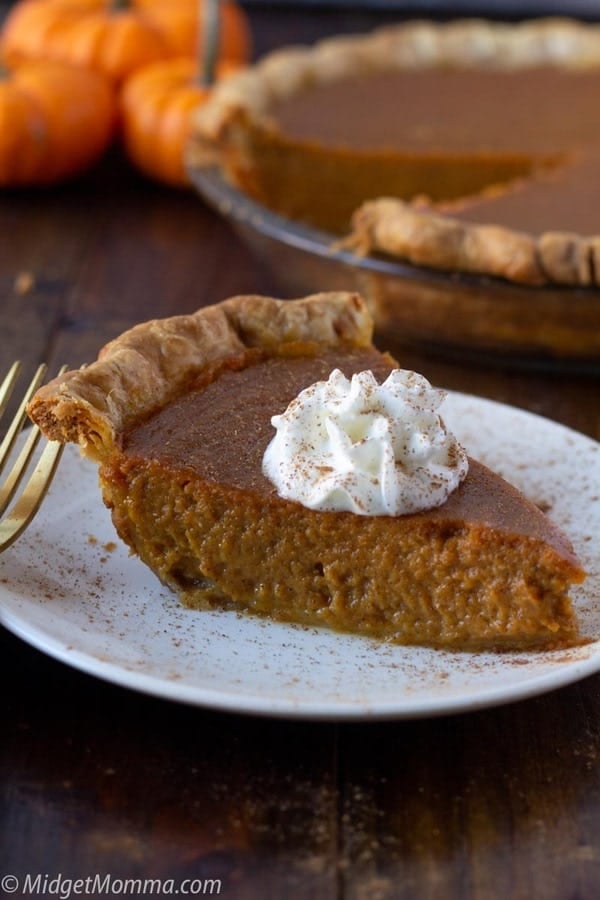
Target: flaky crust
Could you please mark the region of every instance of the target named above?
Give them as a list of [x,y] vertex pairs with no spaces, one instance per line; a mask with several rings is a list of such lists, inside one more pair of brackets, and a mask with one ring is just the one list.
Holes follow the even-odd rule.
[[[216,87],[208,101],[194,114],[194,135],[189,148],[190,166],[222,163],[228,147],[244,155],[244,131],[249,121],[266,130],[275,126],[271,113],[273,104],[311,84],[324,83],[363,73],[430,67],[490,68],[512,70],[552,64],[575,69],[600,67],[600,25],[578,22],[565,18],[546,18],[514,24],[497,23],[473,19],[440,24],[422,20],[384,27],[367,35],[331,37],[310,47],[287,47],[276,51]],[[600,235],[586,236],[552,230],[536,236],[506,228],[470,223],[442,214],[433,206],[427,209],[402,201],[374,197],[354,214],[351,233],[344,245],[360,253],[383,252],[432,268],[495,276],[530,285],[553,284],[575,286],[600,285]]]
[[329,347],[345,343],[357,346],[369,346],[372,335],[372,320],[363,299],[357,294],[333,291],[290,301],[258,296],[238,296],[188,315],[152,320],[135,326],[105,346],[96,361],[84,368],[68,372],[48,383],[37,392],[28,407],[30,417],[50,440],[78,443],[87,455],[99,459],[112,450],[120,434],[168,402],[185,384],[222,360],[240,355],[248,348],[274,350],[279,344],[297,341],[315,341]]
[[530,285],[556,284],[589,286],[600,284],[600,237],[586,237],[564,232],[547,232],[538,237],[498,226],[472,224],[430,211],[420,210],[409,203],[392,198],[379,198],[364,204],[353,214],[351,234],[340,245],[361,255],[379,251],[404,258],[414,264],[442,270],[491,275]]

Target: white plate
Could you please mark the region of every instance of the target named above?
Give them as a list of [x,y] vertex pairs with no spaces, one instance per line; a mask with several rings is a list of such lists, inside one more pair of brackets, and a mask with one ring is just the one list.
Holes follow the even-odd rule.
[[232,612],[201,612],[184,609],[139,561],[130,557],[115,537],[109,517],[100,500],[95,467],[80,458],[77,449],[68,446],[56,480],[38,516],[23,537],[0,557],[0,622],[28,643],[76,668],[117,684],[169,699],[237,712],[318,719],[408,718],[477,709],[539,694],[575,681],[600,670],[600,503],[600,444],[552,422],[510,407],[461,394],[449,394],[444,407],[444,418],[470,452],[513,482],[569,534],[590,576],[573,594],[584,635],[595,640],[585,645],[564,651],[502,654],[470,654],[400,647],[327,631],[272,622]]

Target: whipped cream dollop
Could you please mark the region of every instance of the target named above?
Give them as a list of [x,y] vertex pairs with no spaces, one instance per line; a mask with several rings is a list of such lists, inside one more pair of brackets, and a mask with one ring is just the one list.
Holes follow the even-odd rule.
[[442,505],[467,474],[468,462],[465,451],[445,426],[438,412],[446,393],[433,387],[421,374],[396,368],[381,385],[369,370],[356,374],[350,380],[337,368],[327,380],[315,383],[301,392],[282,414],[273,416],[271,420],[276,432],[263,457],[263,472],[276,486],[279,495],[318,510],[350,511],[364,515],[402,515]]

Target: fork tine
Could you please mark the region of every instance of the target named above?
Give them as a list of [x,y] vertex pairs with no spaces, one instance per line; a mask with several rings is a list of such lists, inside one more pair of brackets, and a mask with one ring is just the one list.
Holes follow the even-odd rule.
[[[58,442],[48,442],[11,510],[0,522],[0,552],[13,543],[31,522],[48,490],[63,450],[63,445]],[[4,514],[20,486],[41,437],[41,429],[33,425],[4,482],[0,487],[0,517]],[[0,474],[11,454],[15,443],[27,419],[26,407],[35,392],[41,384],[48,367],[43,363],[38,368],[27,389],[0,446]],[[0,416],[4,410],[13,390],[21,365],[15,362],[0,387]],[[63,365],[58,374],[62,374],[69,368]]]
[[0,516],[2,515],[11,501],[17,489],[41,436],[41,432],[37,426],[33,426],[23,447],[12,467],[5,481],[0,487]]
[[27,527],[37,512],[48,490],[64,448],[63,444],[56,442],[48,442],[25,488],[7,517],[0,522],[0,550],[4,550],[14,542]]
[[21,363],[17,361],[12,364],[0,387],[0,418],[11,395],[21,367]]
[[[22,428],[27,416],[26,408],[29,401],[37,389],[41,384],[47,369],[46,365],[42,364],[38,368],[30,383],[19,407],[10,425],[0,446],[0,474],[3,470],[18,435]],[[6,398],[5,403],[12,392],[12,387]],[[14,378],[18,373],[18,368]],[[14,365],[10,370],[14,369]]]

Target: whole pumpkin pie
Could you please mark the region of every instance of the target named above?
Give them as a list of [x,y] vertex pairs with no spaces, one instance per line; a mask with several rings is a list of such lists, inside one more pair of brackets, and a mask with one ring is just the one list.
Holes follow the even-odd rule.
[[518,491],[475,460],[470,460],[466,477],[440,506],[402,515],[376,515],[313,508],[284,497],[265,473],[263,459],[273,435],[272,417],[280,414],[302,391],[338,371],[346,377],[370,371],[379,383],[398,368],[393,358],[372,346],[372,321],[363,300],[356,294],[330,293],[287,302],[258,296],[237,297],[188,315],[140,324],[106,346],[95,363],[59,377],[38,391],[28,411],[49,438],[78,443],[85,454],[99,461],[102,493],[120,537],[188,606],[229,608],[411,644],[463,649],[545,647],[569,644],[577,639],[577,625],[568,595],[569,586],[584,576],[567,538]]
[[600,27],[562,19],[545,19],[510,25],[473,20],[436,24],[421,21],[384,28],[365,36],[332,38],[307,48],[286,48],[272,54],[215,89],[207,103],[196,112],[191,164],[217,161],[232,182],[266,206],[286,216],[350,238],[346,244],[362,253],[385,253],[431,268],[496,276],[525,285],[599,285],[600,279],[600,132],[596,101],[600,90]]

